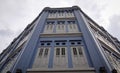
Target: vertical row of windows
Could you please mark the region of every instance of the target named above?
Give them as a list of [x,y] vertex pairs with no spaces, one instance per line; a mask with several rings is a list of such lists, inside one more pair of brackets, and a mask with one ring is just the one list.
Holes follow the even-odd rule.
[[103,50],[104,48],[105,54],[110,64],[117,70],[118,70],[119,73],[120,71],[120,69],[119,71],[120,67],[120,57],[119,57],[115,55],[111,52],[108,50],[106,50],[108,49],[102,46]]
[[[17,45],[16,49],[11,53],[10,54],[9,53],[10,57],[8,57],[9,61],[7,61],[3,69],[2,68],[2,72],[1,70],[0,73],[7,73],[7,71],[11,71],[10,70],[13,66],[17,59],[18,55],[23,48],[26,42],[27,41],[23,42]],[[5,60],[4,58],[3,60]],[[1,62],[2,62],[2,61],[1,60]]]
[[11,71],[10,70],[14,64],[17,58],[17,56],[15,56],[15,57],[10,59],[8,62],[8,64],[7,62],[3,70],[1,71],[0,72],[3,73],[7,73],[7,71]]
[[93,23],[88,20],[88,23],[91,29],[91,30],[97,39],[101,41],[99,42],[101,42],[112,48],[114,50],[118,52],[118,50],[112,42],[112,41],[108,39],[108,37],[105,33],[104,31],[106,31],[102,28],[104,27],[101,27]]

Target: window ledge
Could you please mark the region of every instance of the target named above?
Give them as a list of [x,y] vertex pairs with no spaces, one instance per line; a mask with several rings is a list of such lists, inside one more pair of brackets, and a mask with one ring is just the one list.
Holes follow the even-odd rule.
[[46,33],[48,34],[44,33],[40,34],[40,37],[59,37],[72,36],[82,36],[82,33],[80,32],[76,32],[78,33]]

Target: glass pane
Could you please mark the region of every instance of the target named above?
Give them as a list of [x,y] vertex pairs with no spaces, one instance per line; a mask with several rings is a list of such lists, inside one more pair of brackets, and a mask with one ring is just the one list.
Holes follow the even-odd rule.
[[50,43],[47,43],[47,45],[50,45]]
[[63,45],[67,44],[63,42],[62,45]]
[[62,48],[62,55],[65,55],[65,48]]
[[62,28],[64,31],[64,24],[62,24]]
[[60,55],[60,48],[56,48],[56,55]]
[[72,42],[71,41],[71,45],[74,45],[76,43]]
[[44,43],[41,43],[41,45],[44,45]]
[[53,26],[51,23],[50,28],[51,31],[53,27]]
[[73,48],[73,54],[76,55],[77,55],[77,51],[76,48]]
[[76,28],[75,24],[74,23],[73,26],[75,30]]
[[70,23],[69,27],[70,25],[70,29],[72,29],[72,25]]
[[42,56],[43,50],[43,48],[41,48],[39,54],[39,56]]
[[81,44],[81,42],[77,42],[77,44]]
[[47,31],[49,29],[49,25],[47,23]]
[[60,24],[56,25],[58,26],[58,30],[60,30]]
[[82,50],[82,48],[80,47],[78,48],[79,54],[79,55],[83,55]]
[[59,45],[59,43],[56,43],[56,45]]
[[47,56],[48,54],[49,49],[47,47],[45,50],[44,56]]

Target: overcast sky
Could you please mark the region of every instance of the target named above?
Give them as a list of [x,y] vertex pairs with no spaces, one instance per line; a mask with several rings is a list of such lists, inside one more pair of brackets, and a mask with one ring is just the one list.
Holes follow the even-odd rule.
[[26,26],[34,20],[44,7],[70,7],[76,5],[77,5],[89,16],[101,26],[102,26],[111,34],[115,37],[117,37],[120,41],[120,0],[0,0],[0,52],[8,46],[12,40],[20,34]]

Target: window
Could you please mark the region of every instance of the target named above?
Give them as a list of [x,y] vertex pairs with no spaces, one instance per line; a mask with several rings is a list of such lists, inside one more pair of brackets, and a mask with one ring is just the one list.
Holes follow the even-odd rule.
[[61,16],[63,16],[64,12],[61,12]]
[[60,55],[60,48],[56,48],[56,55]]
[[76,22],[77,21],[68,21],[68,26],[67,24],[68,32],[69,32],[73,33],[78,32],[78,28]]
[[51,23],[50,28],[51,31],[53,27],[53,26]]
[[62,45],[65,45],[67,43],[63,42]]
[[70,24],[70,29],[72,29],[72,24]]
[[77,42],[77,44],[81,44],[81,42]]
[[47,31],[49,29],[49,25],[47,23]]
[[41,43],[41,45],[44,45],[44,43]]
[[58,24],[58,28],[60,31],[60,24]]
[[65,48],[61,48],[62,52],[61,51],[62,55],[65,55]]
[[59,45],[59,43],[56,43],[56,45]]
[[48,18],[55,18],[56,16],[56,12],[49,12]]
[[74,29],[76,29],[76,25],[74,23],[73,25]]
[[39,54],[39,56],[42,56],[43,50],[43,48],[41,48]]
[[73,48],[73,54],[76,55],[77,55],[77,51],[76,48]]
[[50,43],[47,43],[47,45],[50,45]]
[[62,33],[66,32],[65,21],[58,21],[56,25],[56,33]]
[[47,47],[45,50],[44,56],[47,56],[48,54],[49,49]]
[[61,25],[63,30],[64,30],[64,24]]
[[82,48],[80,46],[78,49],[79,55],[83,55],[82,50]]
[[54,28],[54,21],[47,21],[46,26],[45,24],[44,32],[47,33],[52,33]]
[[70,43],[73,45],[76,43],[72,42]]

